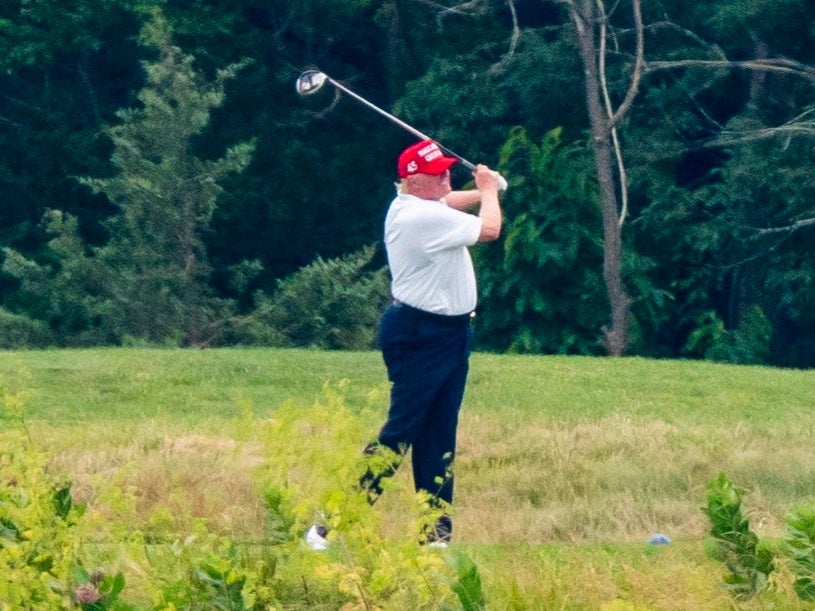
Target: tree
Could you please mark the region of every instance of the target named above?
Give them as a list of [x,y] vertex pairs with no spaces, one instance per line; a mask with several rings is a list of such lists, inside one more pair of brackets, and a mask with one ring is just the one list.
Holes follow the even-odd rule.
[[585,99],[599,187],[603,221],[604,252],[603,275],[610,307],[610,326],[604,329],[605,346],[609,355],[616,356],[623,355],[628,347],[631,299],[624,286],[622,270],[622,240],[621,231],[626,214],[628,187],[617,131],[617,127],[629,110],[637,93],[642,73],[644,40],[640,0],[631,0],[631,9],[636,37],[636,48],[628,87],[618,107],[614,108],[609,88],[606,66],[609,31],[609,20],[603,0],[561,0],[567,5],[570,18],[575,29],[578,50],[584,69]]
[[16,297],[16,306],[21,309],[32,323],[44,324],[52,333],[53,338],[63,345],[103,345],[117,342],[121,335],[109,323],[111,312],[117,307],[109,298],[109,289],[116,281],[112,270],[100,263],[81,238],[76,217],[59,211],[47,211],[42,222],[44,232],[51,237],[44,252],[45,260],[39,263],[28,259],[12,249],[6,249],[2,270],[18,280],[21,286]]
[[112,211],[102,197],[95,196],[71,178],[78,174],[106,172],[109,152],[106,139],[98,137],[101,122],[114,119],[113,111],[130,103],[128,96],[141,80],[134,41],[139,20],[134,18],[135,7],[143,0],[79,0],[57,3],[46,0],[0,2],[0,133],[0,241],[33,256],[48,240],[38,229],[38,222],[46,209],[57,207],[81,218],[82,235],[98,243],[102,237],[99,222]]
[[752,3],[726,0],[707,6],[668,1],[652,14],[647,31],[654,33],[645,65],[644,95],[638,98],[637,116],[641,119],[628,130],[627,153],[632,166],[633,183],[648,202],[632,226],[636,249],[658,261],[654,281],[672,295],[674,306],[662,312],[660,325],[650,335],[683,356],[701,357],[698,331],[715,328],[706,321],[719,320],[727,334],[761,332],[750,313],[757,306],[772,324],[772,350],[767,363],[809,365],[813,362],[812,319],[803,303],[810,301],[812,281],[813,223],[811,163],[811,99],[815,78],[811,8],[796,0]]
[[375,268],[371,265],[376,248],[370,244],[352,255],[326,261],[318,257],[315,261],[276,283],[276,289],[270,297],[258,292],[254,311],[236,319],[231,341],[238,344],[257,344],[286,347],[301,347],[336,350],[362,350],[375,348],[377,323],[382,311],[390,299],[390,281],[385,267]]
[[506,218],[500,240],[480,246],[473,251],[477,262],[480,303],[476,324],[480,346],[493,350],[529,353],[596,354],[602,349],[595,332],[606,316],[600,271],[602,258],[601,218],[596,185],[590,174],[589,151],[582,145],[561,143],[561,129],[550,130],[539,146],[531,142],[523,128],[515,128],[501,151],[501,168],[510,177],[511,186],[502,200]]
[[214,298],[208,285],[209,269],[203,238],[209,226],[221,188],[218,183],[231,173],[240,171],[249,164],[253,143],[242,143],[229,148],[221,159],[203,160],[194,154],[192,139],[207,126],[212,109],[221,104],[224,98],[224,84],[242,67],[238,63],[219,71],[214,81],[207,83],[193,68],[193,59],[171,44],[169,26],[157,10],[152,20],[143,27],[141,38],[142,44],[159,52],[157,61],[144,63],[148,81],[138,96],[142,107],[123,110],[117,113],[122,122],[107,129],[114,146],[112,161],[117,173],[111,177],[81,179],[83,183],[106,195],[119,212],[107,222],[112,239],[97,252],[98,259],[115,272],[111,293],[117,308],[111,315],[118,320],[117,326],[134,337],[150,341],[173,341],[185,345],[206,345],[217,333],[218,321],[226,304]]

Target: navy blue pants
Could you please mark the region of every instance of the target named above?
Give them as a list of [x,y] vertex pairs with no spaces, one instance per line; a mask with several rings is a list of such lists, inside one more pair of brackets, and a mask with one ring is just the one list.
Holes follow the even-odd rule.
[[[381,493],[380,478],[392,475],[398,465],[398,460],[411,446],[414,487],[451,504],[453,499],[453,481],[451,466],[455,454],[458,417],[466,383],[472,336],[469,316],[448,317],[429,314],[401,304],[394,304],[387,308],[380,321],[379,344],[392,386],[389,413],[378,437],[378,443],[398,453],[391,469],[363,480],[372,501]],[[374,444],[365,450],[374,453]]]

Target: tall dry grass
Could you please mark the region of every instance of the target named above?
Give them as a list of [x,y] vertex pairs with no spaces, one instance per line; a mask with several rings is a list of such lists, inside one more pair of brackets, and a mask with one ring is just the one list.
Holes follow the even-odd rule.
[[[716,431],[699,425],[683,427],[657,420],[614,414],[593,422],[565,425],[542,415],[462,413],[456,466],[456,538],[475,544],[578,542],[641,542],[657,531],[676,539],[700,539],[709,526],[700,508],[705,501],[705,484],[723,471],[748,488],[746,497],[757,531],[766,536],[780,536],[783,516],[792,505],[809,497],[815,488],[815,469],[811,465],[811,439],[799,431],[755,431],[748,425]],[[53,469],[72,479],[78,500],[93,503],[101,489],[112,484],[134,491],[132,523],[152,524],[165,515],[163,528],[182,531],[193,518],[205,518],[212,529],[244,538],[258,536],[263,533],[265,516],[255,483],[255,471],[266,461],[260,441],[240,438],[234,423],[210,424],[207,428],[221,428],[196,432],[150,422],[144,424],[130,423],[106,443],[83,444],[79,433],[57,428],[46,435],[61,439],[52,461]],[[410,530],[412,517],[405,509],[413,492],[409,469],[404,467],[396,477],[396,486],[379,502],[390,535],[399,536]],[[378,422],[376,413],[366,412],[354,450],[362,449],[366,430],[374,435]],[[103,440],[108,434],[104,425],[84,426],[81,435]],[[318,461],[325,447],[309,447],[307,460]],[[349,488],[352,480],[330,482],[336,488]],[[303,454],[310,440],[303,438]]]

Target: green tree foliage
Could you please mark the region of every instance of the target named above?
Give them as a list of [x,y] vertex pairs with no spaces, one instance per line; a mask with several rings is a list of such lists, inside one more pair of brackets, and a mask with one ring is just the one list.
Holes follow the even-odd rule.
[[605,311],[605,300],[600,279],[602,254],[597,227],[600,221],[596,192],[589,173],[590,162],[583,147],[562,144],[560,130],[552,130],[538,146],[529,140],[525,130],[520,128],[513,131],[502,151],[501,170],[510,176],[510,187],[504,199],[505,222],[500,241],[479,247],[476,253],[482,299],[478,319],[478,337],[486,348],[518,352],[591,354],[599,351],[599,326]]
[[120,212],[108,221],[111,239],[98,253],[98,258],[112,270],[111,296],[117,306],[111,315],[117,322],[116,326],[134,337],[151,341],[164,341],[178,333],[177,342],[186,345],[199,345],[211,342],[227,304],[213,298],[208,285],[209,267],[203,236],[209,228],[221,188],[219,184],[228,174],[241,171],[249,162],[253,148],[252,143],[242,143],[229,148],[224,157],[216,160],[202,160],[192,150],[191,139],[208,125],[211,110],[223,102],[225,81],[235,76],[241,66],[233,65],[218,72],[215,82],[207,83],[192,67],[193,59],[171,44],[168,25],[157,12],[153,20],[144,26],[142,42],[160,53],[157,61],[144,63],[148,82],[138,97],[143,106],[118,112],[121,123],[107,130],[114,144],[112,162],[117,172],[113,177],[82,179],[97,192],[104,193]]
[[[722,168],[723,182],[712,187],[713,196],[722,203],[720,229],[725,237],[719,254],[727,265],[728,290],[732,305],[722,311],[729,328],[737,327],[742,310],[754,306],[764,311],[774,331],[772,356],[768,354],[768,360],[783,365],[814,361],[813,334],[815,315],[809,305],[815,297],[811,272],[815,267],[815,254],[811,248],[815,232],[811,223],[815,215],[815,180],[808,168],[815,159],[810,138],[791,138],[778,137],[745,142],[733,148],[731,157]],[[763,167],[764,171],[756,172],[755,167]]]
[[3,244],[34,255],[47,241],[37,226],[46,209],[62,209],[81,218],[85,236],[96,241],[102,239],[99,221],[111,212],[104,198],[95,196],[72,180],[73,175],[106,171],[109,152],[106,138],[100,138],[100,126],[103,121],[112,119],[115,108],[130,102],[130,89],[137,86],[141,78],[133,36],[138,31],[139,21],[134,14],[139,0],[76,0],[58,3],[45,0],[0,2],[0,131],[0,240]]
[[389,66],[382,64],[389,40],[375,16],[375,3],[368,0],[305,0],[300,2],[240,0],[233,2],[197,2],[167,7],[168,17],[175,25],[179,44],[190,51],[207,70],[250,56],[253,60],[229,86],[225,105],[214,112],[211,126],[196,143],[207,154],[236,140],[255,138],[258,147],[248,170],[227,180],[207,243],[217,277],[242,260],[258,260],[263,268],[251,288],[270,291],[275,281],[310,263],[318,256],[328,259],[350,253],[380,237],[383,210],[390,198],[400,130],[346,96],[336,97],[332,87],[306,99],[295,95],[294,80],[303,69],[316,66],[387,109],[391,105]]
[[61,344],[74,345],[96,345],[119,342],[120,338],[109,324],[111,310],[115,307],[109,289],[115,281],[112,270],[98,261],[80,238],[77,217],[57,211],[49,211],[43,220],[44,230],[51,238],[47,245],[46,262],[40,263],[27,259],[17,252],[7,248],[2,270],[18,280],[21,288],[17,294],[20,301],[17,306],[25,312],[29,325],[45,325],[52,333],[46,337]]
[[698,326],[690,335],[685,349],[687,356],[704,358],[715,361],[748,364],[762,364],[768,361],[772,327],[760,308],[753,306],[743,314],[738,328],[729,331],[714,312],[708,312],[699,322]]
[[[794,16],[811,10],[798,1],[748,4],[728,0],[707,5],[667,2],[657,12],[652,6],[648,19],[659,24],[660,35],[649,38],[648,54],[651,62],[681,60],[681,68],[655,70],[647,75],[625,142],[636,200],[630,238],[636,252],[650,261],[648,281],[667,297],[666,306],[640,323],[651,342],[650,353],[674,355],[700,345],[697,340],[715,329],[714,320],[721,324],[721,338],[742,334],[745,311],[758,306],[771,326],[770,350],[756,350],[749,361],[761,355],[765,362],[787,365],[813,363],[811,324],[799,303],[790,306],[791,293],[808,294],[801,281],[811,268],[812,232],[797,222],[812,216],[812,182],[806,161],[811,155],[811,137],[795,125],[812,96],[813,82],[805,64],[813,62],[813,32]],[[770,69],[776,60],[784,70]]]
[[53,343],[53,336],[47,325],[43,321],[33,320],[28,315],[16,314],[0,307],[0,349],[41,348],[49,346]]
[[[301,2],[112,0],[0,2],[0,246],[5,263],[0,278],[4,341],[28,344],[106,342],[125,337],[195,344],[228,341],[218,330],[252,311],[254,294],[272,295],[278,281],[317,259],[341,258],[380,238],[383,212],[391,196],[395,155],[414,138],[331,87],[305,99],[294,94],[293,82],[301,70],[315,66],[474,161],[494,164],[513,127],[522,126],[535,144],[559,127],[564,149],[586,142],[587,117],[576,37],[565,1],[459,2],[305,0]],[[628,214],[623,230],[622,278],[632,299],[630,353],[668,357],[708,354],[709,338],[742,335],[744,313],[757,306],[771,326],[770,349],[750,352],[776,365],[815,365],[812,277],[815,273],[810,173],[814,39],[812,5],[801,0],[695,3],[668,0],[644,5],[646,71],[632,109],[617,127],[629,176]],[[148,156],[142,169],[112,141],[127,138],[116,110],[128,107],[135,123],[159,108],[141,95],[155,88],[142,66],[162,57],[156,46],[139,44],[138,30],[157,5],[164,11],[176,43],[200,82],[221,90],[222,100],[208,106],[208,122],[189,133],[187,155],[204,165],[226,162],[235,142],[255,142],[255,153],[242,172],[219,172],[216,186],[198,184],[198,196],[218,206],[192,211],[195,239],[174,251],[173,266],[161,267],[148,251],[169,253],[169,239],[138,243],[132,236],[137,208],[123,215],[121,161],[137,176],[169,191],[169,183],[145,172],[169,167]],[[580,292],[541,294],[554,310],[578,312],[578,316],[540,318],[537,330],[506,333],[538,338],[519,341],[522,350],[592,352],[608,321],[591,313],[601,277],[594,257],[578,258]],[[633,33],[628,1],[608,13],[607,82],[612,107],[619,105],[630,73]],[[549,203],[527,184],[548,181],[520,163],[507,196],[508,221]],[[568,222],[546,228],[549,244],[569,244]],[[575,162],[561,172],[574,172],[573,183],[594,181],[586,165]],[[109,180],[110,193],[85,188],[74,175]],[[160,218],[182,208],[169,206],[151,220],[167,230],[182,219]],[[483,344],[508,347],[489,323]],[[532,263],[518,259],[508,275],[529,276]],[[502,303],[508,311],[529,309],[528,302],[514,303],[509,292]],[[237,78],[225,78],[219,68],[241,65]],[[154,320],[145,315],[160,305],[165,315]],[[585,236],[596,242],[601,227],[593,226]],[[456,169],[457,186],[470,178]],[[179,290],[157,298],[170,284]]]

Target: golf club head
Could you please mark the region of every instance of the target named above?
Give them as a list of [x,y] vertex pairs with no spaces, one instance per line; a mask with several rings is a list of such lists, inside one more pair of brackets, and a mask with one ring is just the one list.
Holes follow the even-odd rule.
[[298,78],[296,82],[296,89],[298,94],[303,95],[310,95],[316,92],[323,86],[327,79],[327,75],[317,70],[306,70]]

